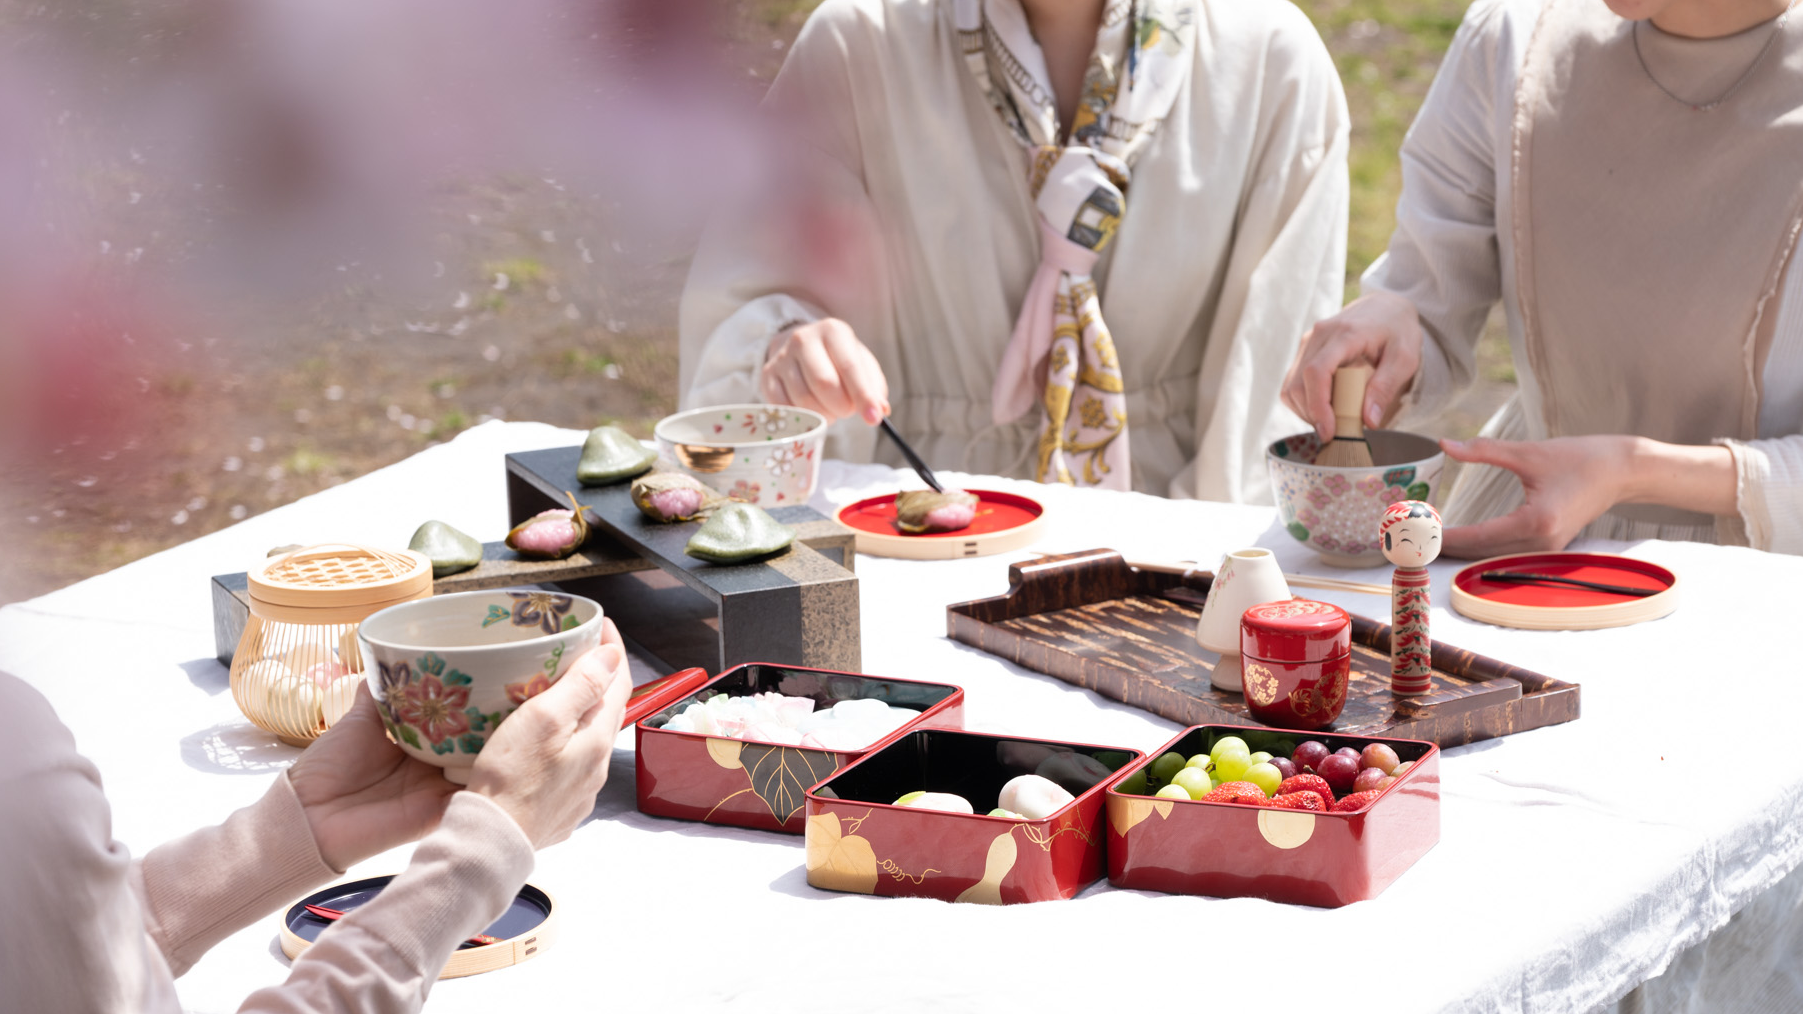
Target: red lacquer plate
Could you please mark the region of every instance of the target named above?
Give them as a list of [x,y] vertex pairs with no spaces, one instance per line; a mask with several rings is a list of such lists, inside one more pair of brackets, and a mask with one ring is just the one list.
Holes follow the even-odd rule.
[[[1675,573],[1657,564],[1613,554],[1554,552],[1495,557],[1466,567],[1454,577],[1451,607],[1471,619],[1521,629],[1554,630],[1596,629],[1633,624],[1663,617],[1677,608],[1679,579]],[[1652,589],[1656,593],[1644,597],[1552,584],[1504,582],[1484,579],[1483,573],[1498,571],[1541,574],[1625,587]]]
[[836,520],[855,531],[856,551],[870,555],[909,559],[949,559],[987,555],[1023,548],[1038,540],[1046,508],[1033,498],[1010,493],[974,489],[966,491],[978,495],[977,513],[971,525],[959,531],[913,535],[901,533],[895,526],[897,493],[865,499],[839,509]]

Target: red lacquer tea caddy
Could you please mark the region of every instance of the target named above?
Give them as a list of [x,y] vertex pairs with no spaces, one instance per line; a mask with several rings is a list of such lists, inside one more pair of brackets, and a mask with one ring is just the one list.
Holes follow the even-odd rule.
[[[999,904],[1066,899],[1101,877],[1103,868],[1103,788],[1116,774],[1144,758],[1140,752],[1099,746],[938,729],[905,730],[807,793],[806,864],[808,882],[817,888],[871,894]],[[1041,774],[1064,786],[1075,799],[1045,819],[1029,820],[990,816],[1003,785],[1020,774]],[[894,799],[915,791],[956,793],[969,801],[977,812],[968,814],[893,805]]]
[[806,790],[878,745],[848,753],[763,743],[751,740],[666,730],[662,723],[690,705],[723,693],[735,697],[774,691],[788,696],[813,698],[819,710],[847,700],[873,699],[921,713],[898,732],[924,725],[961,727],[964,693],[959,686],[765,663],[745,663],[730,669],[635,726],[637,806],[645,814],[801,834],[805,823],[804,804]]
[[1327,728],[1338,718],[1345,704],[1350,670],[1350,615],[1338,606],[1305,598],[1254,605],[1243,612],[1240,623],[1241,667],[1247,709],[1259,722],[1287,729],[1308,730]]
[[1243,739],[1253,751],[1284,752],[1284,744],[1314,738],[1332,750],[1384,742],[1413,766],[1364,808],[1348,812],[1317,813],[1123,793],[1118,790],[1146,765],[1137,763],[1107,787],[1107,853],[1109,882],[1124,888],[1225,897],[1257,897],[1280,902],[1331,908],[1375,897],[1439,841],[1439,748],[1431,743],[1412,740],[1275,732],[1265,727],[1195,726],[1181,733],[1154,756],[1173,751],[1186,757],[1209,752],[1218,739],[1231,735]]

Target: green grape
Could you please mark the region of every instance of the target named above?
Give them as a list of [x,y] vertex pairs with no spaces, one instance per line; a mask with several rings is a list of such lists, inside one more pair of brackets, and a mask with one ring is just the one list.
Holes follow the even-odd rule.
[[1218,761],[1225,751],[1235,751],[1250,756],[1250,749],[1243,739],[1235,736],[1226,736],[1217,741],[1212,747],[1211,756]]
[[1174,752],[1168,752],[1155,759],[1150,767],[1152,778],[1162,783],[1168,783],[1175,774],[1185,766],[1185,760],[1182,755]]
[[1207,773],[1197,768],[1187,767],[1175,774],[1171,784],[1184,789],[1192,799],[1198,799],[1207,794],[1213,787],[1212,782]]
[[1218,777],[1227,781],[1242,780],[1246,770],[1252,766],[1251,754],[1242,745],[1236,749],[1230,748],[1224,751],[1217,747],[1214,756],[1213,772]]
[[1251,754],[1250,758],[1253,764],[1263,763],[1272,759],[1274,754],[1264,751],[1256,751]]
[[1251,765],[1244,773],[1243,779],[1256,785],[1269,797],[1275,794],[1283,780],[1281,773],[1278,768],[1268,763],[1260,762]]
[[1192,767],[1198,767],[1206,770],[1211,762],[1210,754],[1202,753],[1190,757],[1185,766]]
[[1188,792],[1180,786],[1175,784],[1169,784],[1161,787],[1154,795],[1159,798],[1186,799],[1191,798]]
[[1125,794],[1143,795],[1148,794],[1148,782],[1145,770],[1141,769],[1123,779],[1116,790]]

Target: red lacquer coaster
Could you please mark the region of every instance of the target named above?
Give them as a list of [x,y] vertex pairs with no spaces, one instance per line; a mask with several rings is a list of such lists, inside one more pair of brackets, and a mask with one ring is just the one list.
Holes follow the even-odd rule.
[[[1454,577],[1451,604],[1456,611],[1476,620],[1522,629],[1595,629],[1639,623],[1668,615],[1678,604],[1678,577],[1670,570],[1653,563],[1613,554],[1554,552],[1497,557],[1465,567]],[[1497,572],[1535,575],[1652,591],[1646,597],[1554,582],[1500,580],[1483,577]]]
[[835,518],[855,532],[857,551],[870,555],[909,559],[947,559],[988,555],[1023,548],[1038,539],[1045,511],[1044,506],[1032,498],[1004,492],[971,489],[966,491],[979,496],[975,518],[969,527],[954,532],[905,534],[896,529],[895,493],[857,501],[840,509]]

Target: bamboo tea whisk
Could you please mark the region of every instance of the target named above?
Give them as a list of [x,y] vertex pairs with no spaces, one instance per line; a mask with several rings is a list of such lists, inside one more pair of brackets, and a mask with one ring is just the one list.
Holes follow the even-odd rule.
[[1332,440],[1317,453],[1314,461],[1316,465],[1331,467],[1372,467],[1374,463],[1362,422],[1362,409],[1368,382],[1374,371],[1370,365],[1360,363],[1338,368],[1333,376],[1331,402],[1335,418],[1335,434]]

